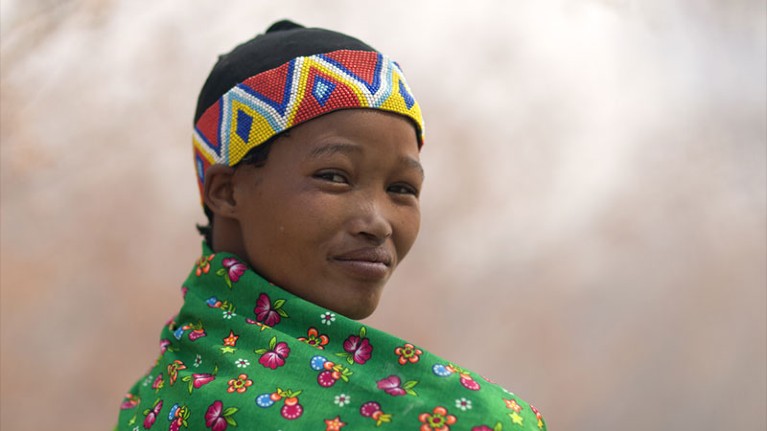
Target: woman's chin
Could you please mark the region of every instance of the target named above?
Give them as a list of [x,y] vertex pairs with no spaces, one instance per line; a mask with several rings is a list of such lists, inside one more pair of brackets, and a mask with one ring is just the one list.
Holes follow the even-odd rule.
[[327,307],[333,311],[354,320],[360,320],[371,316],[377,308],[378,304],[378,298],[370,299],[366,301],[360,301],[353,304],[345,304],[341,306]]
[[375,306],[364,310],[355,310],[354,312],[346,313],[340,313],[354,320],[359,320],[364,319],[372,315],[376,308]]

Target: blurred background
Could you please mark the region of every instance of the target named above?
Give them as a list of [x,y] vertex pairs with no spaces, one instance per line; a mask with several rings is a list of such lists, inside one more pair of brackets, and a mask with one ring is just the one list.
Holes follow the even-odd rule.
[[194,223],[205,221],[198,202],[191,152],[191,125],[197,94],[217,57],[282,18],[352,34],[399,61],[427,117],[427,142],[421,154],[428,177],[422,200],[423,227],[417,244],[389,285],[379,309],[367,323],[400,336],[495,380],[540,408],[552,430],[764,430],[767,425],[767,177],[767,9],[763,0],[588,0],[321,2],[53,0],[0,1],[1,311],[1,429],[5,430],[107,430],[113,426],[123,394],[155,360],[161,326],[181,306],[179,288],[200,250]]

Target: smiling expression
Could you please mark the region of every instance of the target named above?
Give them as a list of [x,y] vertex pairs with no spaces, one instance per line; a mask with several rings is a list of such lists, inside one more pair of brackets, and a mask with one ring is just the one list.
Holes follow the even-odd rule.
[[355,319],[368,317],[377,306],[383,287],[397,266],[407,254],[416,238],[420,223],[419,194],[423,180],[415,128],[409,120],[397,115],[373,110],[354,109],[333,112],[295,127],[274,142],[265,165],[258,167],[243,164],[233,173],[232,192],[235,210],[230,215],[238,224],[241,243],[227,251],[238,252],[258,272],[271,282],[309,301]]

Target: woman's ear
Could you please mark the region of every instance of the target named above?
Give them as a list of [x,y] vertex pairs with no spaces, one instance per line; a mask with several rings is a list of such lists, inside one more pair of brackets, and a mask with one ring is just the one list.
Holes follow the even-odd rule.
[[234,197],[234,186],[233,182],[235,169],[226,165],[218,164],[213,164],[206,170],[203,191],[203,201],[212,212],[220,217],[233,218],[235,213],[236,205],[236,201]]

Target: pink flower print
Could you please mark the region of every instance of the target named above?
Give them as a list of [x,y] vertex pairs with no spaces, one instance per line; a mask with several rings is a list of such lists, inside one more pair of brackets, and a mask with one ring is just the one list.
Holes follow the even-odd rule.
[[277,300],[272,304],[271,300],[268,295],[261,293],[258,298],[254,310],[257,321],[271,327],[279,323],[283,317],[287,318],[288,315],[282,308],[285,302],[284,298]]
[[406,395],[406,391],[400,387],[401,380],[397,375],[392,375],[388,377],[377,382],[377,388],[384,390],[388,394],[394,396],[399,396]]
[[229,379],[228,384],[227,392],[232,393],[236,391],[238,393],[242,393],[246,391],[248,387],[252,385],[253,381],[249,379],[247,374],[241,374],[235,379]]
[[388,394],[394,396],[412,395],[417,397],[417,393],[413,389],[418,383],[418,381],[413,380],[405,382],[404,384],[401,383],[401,379],[396,375],[392,375],[377,382],[377,387],[383,390]]
[[155,379],[151,387],[156,391],[159,391],[164,385],[163,375],[161,372]]
[[211,382],[211,381],[215,380],[215,375],[207,373],[200,374],[196,373],[192,375],[192,384],[195,389],[197,389],[206,384]]
[[198,389],[204,385],[209,383],[216,379],[217,368],[218,367],[214,368],[213,373],[195,373],[190,376],[188,375],[182,378],[182,382],[183,381],[188,383],[188,390],[190,394],[193,392],[193,389]]
[[352,363],[364,364],[371,358],[373,347],[367,338],[363,338],[353,335],[350,336],[344,341],[343,346],[344,350],[350,355],[348,357],[350,365]]
[[259,349],[255,352],[262,355],[259,360],[259,363],[265,367],[273,370],[284,365],[287,358],[289,355],[290,349],[286,342],[276,342],[276,337],[272,337],[269,345],[269,349]]
[[233,258],[228,258],[223,260],[222,264],[228,271],[228,276],[232,282],[237,282],[243,273],[244,274],[247,268],[245,264]]
[[122,410],[131,409],[136,407],[140,402],[140,397],[130,393],[129,393],[125,395],[125,398],[122,404],[121,402],[120,409]]
[[198,329],[189,333],[189,337],[188,335],[190,341],[194,341],[205,336],[206,336],[206,332],[202,329]]
[[247,266],[236,258],[225,258],[222,262],[223,267],[216,271],[216,275],[223,276],[229,288],[232,288],[232,283],[236,283],[239,279],[245,272],[247,268]]
[[230,407],[226,409],[223,408],[223,403],[219,400],[215,400],[208,408],[205,414],[205,421],[206,427],[210,428],[213,431],[225,431],[229,425],[235,427],[238,425],[232,416],[239,410],[235,407]]
[[336,353],[336,356],[345,358],[350,365],[357,363],[363,365],[371,358],[373,348],[366,336],[366,329],[363,325],[360,329],[358,336],[354,335],[349,336],[344,342],[343,345],[345,352],[341,353]]
[[205,336],[206,336],[206,332],[202,329],[198,329],[191,332],[190,332],[188,337],[190,341],[194,341]]
[[143,413],[145,417],[144,422],[143,420],[143,425],[145,429],[150,429],[154,424],[161,410],[163,405],[163,400],[157,399],[151,409],[146,409]]
[[171,343],[170,341],[166,339],[162,339],[160,342],[161,355],[162,354],[164,354],[167,350]]

